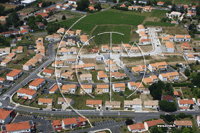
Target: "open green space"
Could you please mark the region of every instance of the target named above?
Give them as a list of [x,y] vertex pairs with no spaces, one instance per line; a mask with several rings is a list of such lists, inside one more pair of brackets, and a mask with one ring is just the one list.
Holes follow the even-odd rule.
[[196,0],[174,0],[175,4],[189,4],[196,3],[197,5],[198,1]]
[[144,25],[149,26],[175,26],[175,24],[168,23],[158,22],[146,21]]
[[158,9],[154,10],[153,11],[150,17],[156,17],[162,19],[164,16],[165,18],[165,16],[168,11],[164,10],[156,10]]

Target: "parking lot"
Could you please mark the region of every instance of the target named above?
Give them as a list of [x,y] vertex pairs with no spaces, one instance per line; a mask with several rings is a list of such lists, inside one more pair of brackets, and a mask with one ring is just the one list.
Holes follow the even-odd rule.
[[107,120],[109,121],[97,122],[93,123],[93,126],[100,126],[108,124],[117,123],[113,120]]
[[45,120],[45,118],[43,117],[39,117],[32,115],[34,116],[19,115],[18,115],[14,121],[14,123],[25,121],[31,120],[36,123],[36,127],[38,132],[41,131],[39,132],[46,133],[55,133],[51,124],[51,120]]

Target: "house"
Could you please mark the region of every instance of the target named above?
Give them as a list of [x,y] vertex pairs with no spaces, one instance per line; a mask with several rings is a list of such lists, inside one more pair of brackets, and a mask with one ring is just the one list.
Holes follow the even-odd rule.
[[58,60],[54,61],[52,64],[52,67],[59,67],[63,66],[63,61],[56,61]]
[[106,72],[118,72],[119,69],[120,68],[114,65],[110,65],[112,66],[109,66],[105,68]]
[[183,51],[191,50],[191,46],[187,43],[182,43],[181,48]]
[[87,119],[84,117],[78,117],[77,119],[78,125],[79,127],[84,126],[88,125],[87,124]]
[[93,53],[99,53],[100,51],[100,49],[98,48],[94,48],[96,47],[89,49],[88,52]]
[[192,10],[196,10],[196,6],[194,4],[192,7]]
[[96,90],[97,94],[99,94],[108,93],[109,91],[109,85],[107,84],[97,84],[97,89]]
[[55,84],[57,85],[55,85],[49,90],[49,94],[55,94],[59,89],[59,85]]
[[66,84],[68,85],[63,85],[61,89],[62,92],[66,94],[69,93],[70,94],[74,94],[75,93],[77,88],[76,85],[77,84]]
[[116,63],[109,59],[105,61],[106,66],[110,67],[108,66],[112,65],[116,65]]
[[6,80],[13,81],[17,79],[22,75],[22,71],[17,69],[12,70],[10,73],[9,72],[6,76]]
[[135,132],[141,132],[146,131],[146,130],[143,123],[135,123],[137,124],[128,125],[127,127],[129,131],[130,132],[134,133]]
[[175,120],[174,123],[176,127],[181,128],[182,126],[187,127],[192,127],[193,124],[191,120]]
[[119,101],[105,101],[105,105],[106,109],[119,108],[120,108],[121,102]]
[[144,88],[143,84],[140,82],[128,82],[127,86],[128,86],[129,89],[133,91],[133,90],[137,89],[140,90],[140,88]]
[[114,92],[122,92],[120,91],[124,92],[125,90],[125,84],[123,83],[114,83],[113,85],[112,83],[112,88]]
[[50,76],[48,77],[52,76],[52,75],[54,71],[55,70],[45,69],[44,68],[43,73],[45,76]]
[[61,39],[61,35],[57,34],[54,34],[46,36],[45,40],[50,41],[60,41]]
[[150,12],[154,9],[150,6],[144,6],[146,7],[142,7],[143,11]]
[[29,133],[31,133],[34,128],[34,124],[32,120],[28,120],[30,121],[25,121],[21,122],[8,124],[4,125],[1,126],[1,129],[2,133],[26,133],[24,132]]
[[142,66],[138,66],[136,67],[132,67],[132,71],[136,74],[146,73],[145,72],[141,67]]
[[3,125],[10,123],[15,116],[16,115],[14,110],[0,109],[0,124]]
[[102,45],[101,48],[102,52],[105,52],[109,50],[110,48],[109,49],[108,45]]
[[35,67],[38,62],[40,62],[35,58],[30,59],[27,63],[31,63],[32,67]]
[[75,46],[76,45],[74,40],[72,39],[67,39],[66,45],[71,46]]
[[79,36],[82,34],[82,30],[76,30],[76,35]]
[[61,55],[66,55],[73,54],[77,54],[77,48],[73,47],[72,47],[68,49],[66,48],[61,48],[61,51],[60,49],[58,54]]
[[191,99],[179,99],[178,102],[179,107],[182,109],[189,109],[190,107],[190,105],[194,105],[194,101]]
[[124,73],[115,72],[111,72],[111,77],[117,79],[123,79],[127,78],[126,74]]
[[57,33],[62,34],[66,33],[65,32],[65,28],[61,28],[57,30]]
[[68,3],[75,4],[76,5],[78,1],[79,0],[69,0]]
[[6,57],[6,59],[12,59],[16,57],[16,54],[14,53],[9,53]]
[[89,41],[87,36],[85,35],[81,35],[80,38],[81,43],[84,45],[89,45]]
[[127,108],[134,109],[136,111],[141,111],[142,109],[142,100],[138,98],[131,100],[124,100],[124,108],[127,109]]
[[77,59],[75,58],[69,58],[66,60],[67,64],[75,64]]
[[[139,40],[139,45],[148,45],[151,44],[150,39],[143,39],[142,38]],[[138,53],[139,49],[138,47],[136,47],[134,49],[136,49]],[[144,34],[145,35],[145,34]],[[137,48],[137,49],[136,48]]]
[[22,53],[23,51],[23,46],[18,46],[17,49],[12,49],[12,52],[15,53]]
[[148,130],[150,128],[148,127],[152,127],[160,124],[165,124],[163,120],[161,119],[156,120],[148,121],[144,122],[145,129]]
[[159,74],[159,79],[162,81],[167,82],[168,80],[168,75],[165,73],[161,73],[163,74]]
[[98,71],[97,79],[100,80],[108,80],[108,76],[106,75],[104,71]]
[[185,35],[185,40],[186,42],[190,42],[191,38],[191,36],[189,35]]
[[9,54],[10,52],[10,47],[6,47],[4,48],[0,48],[0,54]]
[[68,3],[64,4],[64,7],[68,7],[67,8],[71,6],[72,4],[71,3]]
[[95,8],[93,6],[89,6],[88,9],[94,11],[95,11]]
[[113,52],[121,52],[122,51],[121,47],[112,47]]
[[1,22],[6,21],[7,16],[0,16],[0,20]]
[[171,81],[175,81],[179,80],[179,73],[177,72],[168,72],[167,75],[168,75],[168,79]]
[[174,53],[175,49],[174,51],[174,46],[172,42],[166,42],[166,49],[167,51],[166,52],[170,53]]
[[158,77],[155,75],[151,75],[150,78],[152,78],[154,83],[157,83],[158,81]]
[[5,66],[12,60],[10,59],[5,59],[1,62],[1,66]]
[[175,34],[174,39],[176,42],[181,42],[185,41],[185,36],[183,35],[176,35]]
[[82,86],[81,84],[81,89],[80,94],[92,93],[92,85],[88,85],[84,84]]
[[174,91],[174,96],[176,97],[180,97],[181,95],[181,93],[177,91]]
[[62,125],[60,120],[53,120],[53,127],[56,132],[58,132],[62,130]]
[[[65,104],[66,109],[68,107],[70,106],[68,105],[71,105],[75,102],[71,99],[70,98],[66,98],[58,97],[57,102],[57,104]],[[67,105],[67,106],[66,107],[66,105]]]
[[95,64],[93,63],[86,63],[88,64],[83,64],[83,68],[87,70],[94,69],[95,69]]
[[90,80],[91,82],[92,78],[92,74],[88,73],[86,74],[82,74],[81,73],[80,78],[82,81],[86,80]]
[[168,65],[166,62],[157,62],[159,63],[150,64],[148,65],[148,69],[152,72],[154,72],[159,69],[162,70],[166,70]]
[[59,9],[63,7],[63,5],[62,4],[58,4],[57,6],[56,4],[56,8]]
[[78,123],[76,118],[65,118],[67,119],[62,119],[62,129],[73,129],[78,127]]
[[195,60],[195,56],[192,54],[185,54],[186,59],[189,60]]
[[53,103],[53,99],[49,98],[38,98],[38,105],[52,105]]
[[158,100],[147,100],[149,101],[144,101],[144,107],[146,108],[157,109],[158,107]]
[[4,83],[5,79],[5,78],[0,77],[0,83]]
[[174,17],[178,17],[178,19],[181,15],[181,13],[179,12],[173,11],[170,13],[166,13],[166,16],[171,19]]
[[37,92],[34,90],[27,88],[29,89],[22,88],[18,90],[17,93],[17,97],[20,98],[20,97],[24,99],[33,99],[37,96]]
[[62,70],[59,69],[55,69],[55,77],[61,77]]
[[67,30],[66,29],[65,34],[69,36],[74,36],[75,34],[75,32],[71,30]]
[[144,84],[146,85],[150,85],[154,83],[152,78],[151,77],[147,77],[143,79]]
[[46,83],[45,79],[39,78],[37,78],[29,84],[29,88],[34,90],[38,90],[39,89],[43,86],[44,86],[45,82]]
[[102,100],[86,100],[86,106],[94,108],[98,107],[100,109],[102,106]]
[[158,2],[157,3],[158,6],[163,6],[164,4],[165,3],[160,1]]
[[188,17],[196,16],[195,15],[195,13],[191,11],[188,11],[186,15]]
[[165,100],[171,102],[175,101],[174,100],[173,96],[169,95],[163,95],[161,98],[161,100]]
[[126,6],[127,5],[123,4],[119,7],[125,8]]

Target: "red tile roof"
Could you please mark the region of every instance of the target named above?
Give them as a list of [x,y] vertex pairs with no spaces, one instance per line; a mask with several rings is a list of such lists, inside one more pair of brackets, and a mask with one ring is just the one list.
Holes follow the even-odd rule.
[[13,77],[17,75],[21,72],[21,70],[15,69],[13,70],[9,73],[5,76]]
[[22,122],[9,124],[4,125],[6,126],[6,131],[9,132],[21,130],[28,129],[32,128],[31,127],[29,123],[29,121],[24,121],[26,122]]
[[162,123],[164,124],[164,121],[162,119],[158,119],[158,120],[147,121],[146,124],[147,122],[148,127],[151,127],[159,124]]
[[37,92],[31,89],[28,89],[22,88],[20,89],[16,92],[23,93],[28,95],[32,95],[31,96],[35,94],[36,92],[37,94]]
[[65,125],[76,124],[77,122],[76,118],[69,118],[65,119],[62,119],[62,120],[64,124]]
[[8,115],[11,115],[9,114],[13,111],[12,110],[0,109],[0,119],[2,120],[6,119]]

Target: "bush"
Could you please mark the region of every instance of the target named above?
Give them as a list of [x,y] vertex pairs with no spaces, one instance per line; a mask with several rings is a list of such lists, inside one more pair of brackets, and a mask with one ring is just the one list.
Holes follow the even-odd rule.
[[187,87],[188,85],[188,83],[173,83],[173,85],[172,83],[173,87]]

